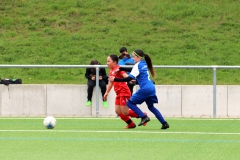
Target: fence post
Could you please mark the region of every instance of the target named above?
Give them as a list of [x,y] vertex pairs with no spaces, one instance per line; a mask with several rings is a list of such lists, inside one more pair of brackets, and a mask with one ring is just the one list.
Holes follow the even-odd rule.
[[216,72],[217,68],[215,67],[213,67],[213,118],[216,118],[216,80],[217,82],[216,77]]

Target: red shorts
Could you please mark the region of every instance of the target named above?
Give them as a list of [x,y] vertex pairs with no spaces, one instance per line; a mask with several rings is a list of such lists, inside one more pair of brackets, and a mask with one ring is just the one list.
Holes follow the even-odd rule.
[[130,99],[130,96],[117,96],[115,100],[115,105],[126,106],[127,101]]

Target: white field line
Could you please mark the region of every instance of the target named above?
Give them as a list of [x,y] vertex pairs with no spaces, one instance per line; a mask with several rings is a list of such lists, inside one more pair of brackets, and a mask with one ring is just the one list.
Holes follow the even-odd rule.
[[201,135],[240,135],[240,133],[236,133],[230,132],[226,133],[222,132],[164,132],[166,131],[161,132],[137,131],[100,131],[82,130],[0,130],[0,132],[53,132],[70,133],[132,133],[137,134],[135,133],[142,134],[184,134]]
[[[205,120],[222,121],[222,120],[225,121],[229,120],[240,121],[240,118],[165,118],[168,120],[189,120],[189,121],[193,120],[197,120],[201,121]],[[90,119],[95,120],[119,120],[119,117],[54,117],[57,119],[75,119],[88,120],[92,120]],[[46,117],[0,117],[0,119],[5,119],[3,120],[12,119],[43,119]],[[150,117],[150,119],[157,119],[154,117]]]

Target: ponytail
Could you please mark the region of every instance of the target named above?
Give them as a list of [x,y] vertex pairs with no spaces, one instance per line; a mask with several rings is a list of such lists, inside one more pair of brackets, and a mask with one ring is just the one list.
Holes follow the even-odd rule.
[[144,54],[145,60],[147,64],[148,68],[149,69],[152,76],[155,77],[155,73],[152,63],[151,59],[148,54]]

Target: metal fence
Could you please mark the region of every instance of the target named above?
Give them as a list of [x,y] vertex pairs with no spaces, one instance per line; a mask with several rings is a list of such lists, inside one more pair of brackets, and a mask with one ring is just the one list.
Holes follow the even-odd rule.
[[[212,69],[213,71],[213,118],[216,118],[216,94],[217,76],[217,69],[240,69],[240,66],[219,66],[215,65],[211,66],[186,66],[168,65],[155,65],[154,68],[165,68],[172,69],[170,68],[179,69]],[[107,68],[107,65],[0,65],[0,68],[96,68],[96,86],[99,86],[99,68]],[[96,87],[96,116],[99,117],[99,87]],[[123,67],[125,67],[130,68],[134,66],[127,65]]]

